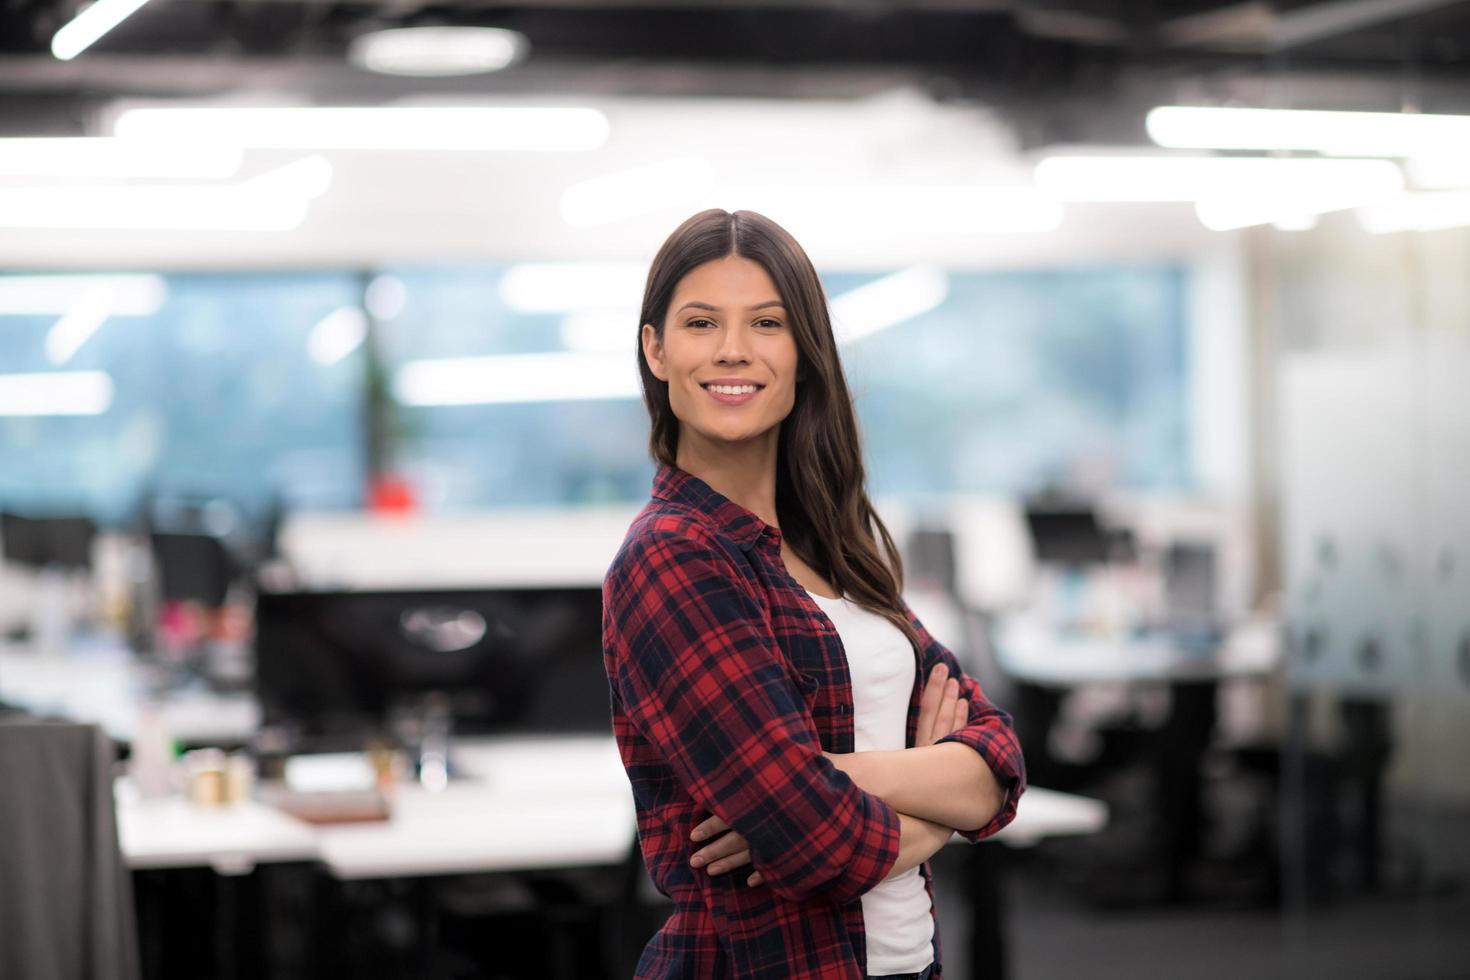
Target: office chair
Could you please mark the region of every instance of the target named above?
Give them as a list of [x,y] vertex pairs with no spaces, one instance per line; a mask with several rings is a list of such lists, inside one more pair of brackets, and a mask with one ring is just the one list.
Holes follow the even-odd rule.
[[44,721],[24,716],[0,719],[0,770],[7,780],[0,801],[0,923],[0,976],[42,980],[138,980],[140,970],[131,878],[120,851],[112,791],[113,744],[98,726]]

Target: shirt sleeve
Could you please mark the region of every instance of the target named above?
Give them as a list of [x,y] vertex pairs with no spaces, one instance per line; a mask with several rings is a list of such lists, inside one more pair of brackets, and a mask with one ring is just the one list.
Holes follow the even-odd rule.
[[922,642],[922,678],[926,680],[934,666],[941,662],[945,664],[950,676],[959,682],[961,696],[969,702],[969,718],[964,727],[937,740],[935,744],[957,742],[968,746],[978,752],[992,771],[1004,793],[1002,806],[993,819],[979,830],[957,832],[968,841],[977,842],[996,833],[1014,819],[1019,799],[1025,789],[1026,779],[1023,755],[1009,715],[989,702],[977,681],[963,672],[953,653],[930,634],[905,601],[904,610]]
[[900,831],[897,813],[881,799],[862,790],[822,755],[815,727],[785,657],[775,643],[767,615],[755,598],[740,587],[736,565],[702,530],[662,524],[634,533],[604,579],[604,602],[616,644],[612,682],[631,723],[660,751],[691,798],[746,838],[754,867],[774,892],[791,899],[818,897],[841,903],[860,896],[887,876],[898,857]]

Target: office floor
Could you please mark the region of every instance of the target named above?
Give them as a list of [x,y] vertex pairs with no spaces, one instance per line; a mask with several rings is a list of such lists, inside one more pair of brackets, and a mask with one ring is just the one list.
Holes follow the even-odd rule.
[[[1223,907],[1098,909],[1042,855],[1009,854],[1005,877],[1009,945],[1009,980],[1052,980],[1063,977],[1084,977],[1088,980],[1139,980],[1144,977],[1195,980],[1269,980],[1325,976],[1340,980],[1447,980],[1470,977],[1470,894],[1453,894],[1435,899],[1342,902],[1326,909],[1288,917],[1276,909]],[[948,980],[978,980],[969,967],[963,906],[944,867],[936,875]]]

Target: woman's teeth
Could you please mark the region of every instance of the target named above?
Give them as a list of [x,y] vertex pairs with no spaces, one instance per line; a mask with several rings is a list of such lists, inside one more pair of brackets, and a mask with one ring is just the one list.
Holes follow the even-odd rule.
[[752,385],[736,386],[714,385],[706,385],[707,390],[728,395],[736,395],[753,393],[758,390],[757,386]]

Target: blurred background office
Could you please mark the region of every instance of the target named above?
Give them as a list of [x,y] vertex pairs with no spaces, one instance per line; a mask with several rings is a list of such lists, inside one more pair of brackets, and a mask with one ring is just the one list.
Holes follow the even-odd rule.
[[1439,0],[926,0],[902,3],[562,0],[518,4],[183,0],[20,0],[0,8],[0,913],[0,974],[30,977],[622,977],[668,909],[639,866],[628,786],[612,743],[599,645],[601,576],[653,477],[634,358],[642,275],[667,232],[703,206],[757,209],[791,230],[821,271],[863,427],[872,492],[906,554],[909,601],[1018,723],[1034,788],[1000,840],[935,856],[947,977],[1466,977],[1470,969],[1470,52],[1470,3]]

